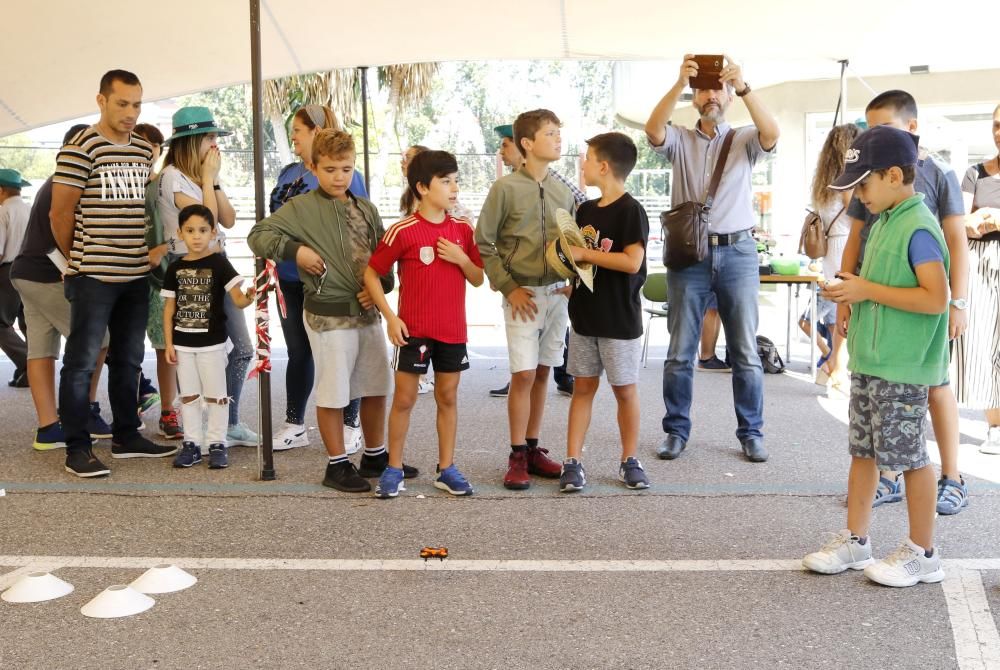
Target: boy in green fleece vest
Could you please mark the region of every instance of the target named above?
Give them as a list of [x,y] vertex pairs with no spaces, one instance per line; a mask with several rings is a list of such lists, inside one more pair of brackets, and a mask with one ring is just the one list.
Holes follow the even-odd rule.
[[[291,199],[272,215],[254,225],[246,241],[256,255],[276,260],[295,260],[304,289],[304,320],[315,364],[315,381],[317,422],[329,459],[323,484],[344,492],[364,492],[372,489],[366,478],[380,477],[389,459],[384,444],[385,403],[392,384],[387,351],[377,310],[363,284],[363,275],[373,250],[385,231],[374,203],[349,192],[356,156],[353,138],[343,131],[324,129],[317,132],[312,145],[312,161],[319,188]],[[348,460],[343,441],[343,409],[351,399],[361,397],[360,419],[366,448],[358,469]],[[381,282],[386,293],[394,287],[391,271]],[[403,465],[406,478],[416,477],[416,469]]]
[[[823,297],[852,307],[848,333],[851,377],[849,442],[852,459],[848,483],[847,528],[834,536],[818,551],[806,556],[802,565],[810,570],[828,575],[861,568],[870,580],[895,588],[942,581],[944,577],[939,552],[934,548],[935,474],[927,454],[924,427],[929,387],[946,383],[948,371],[948,275],[950,259],[939,223],[913,188],[919,137],[889,126],[877,126],[859,136],[845,156],[846,170],[830,187],[837,190],[855,189],[855,194],[870,211],[880,215],[871,232],[860,276],[842,272],[824,288]],[[887,558],[875,563],[868,533],[880,469],[903,472],[908,494],[909,537]]]
[[511,380],[508,402],[508,416],[511,447],[504,487],[519,491],[530,487],[530,474],[551,478],[560,477],[561,464],[547,457],[547,450],[538,446],[550,367],[562,364],[564,338],[568,321],[567,305],[570,288],[545,258],[546,243],[558,237],[557,208],[575,212],[575,200],[566,185],[551,175],[549,164],[561,157],[561,122],[552,111],[541,109],[519,114],[513,125],[515,143],[526,159],[521,168],[495,182],[488,194],[478,220],[475,238],[491,287],[502,293]]

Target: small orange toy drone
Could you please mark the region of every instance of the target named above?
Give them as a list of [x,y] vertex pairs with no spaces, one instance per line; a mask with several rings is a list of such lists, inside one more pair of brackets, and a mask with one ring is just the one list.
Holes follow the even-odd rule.
[[426,561],[431,558],[437,558],[442,561],[448,557],[448,549],[445,547],[423,547],[420,551],[420,557]]

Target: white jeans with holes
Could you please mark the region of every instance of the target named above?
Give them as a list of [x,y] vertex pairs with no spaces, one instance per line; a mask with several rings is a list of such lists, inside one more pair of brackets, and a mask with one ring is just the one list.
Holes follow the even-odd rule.
[[[202,446],[225,443],[228,415],[226,377],[227,356],[224,344],[213,348],[177,350],[177,371],[183,428],[183,441]],[[202,407],[207,407],[207,427],[203,435]],[[195,400],[186,401],[192,396],[196,396]],[[217,402],[206,402],[208,398]]]

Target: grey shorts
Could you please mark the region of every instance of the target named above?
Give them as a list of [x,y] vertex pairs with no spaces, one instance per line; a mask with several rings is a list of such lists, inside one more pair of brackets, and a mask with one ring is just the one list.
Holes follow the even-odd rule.
[[388,395],[392,390],[392,377],[385,339],[382,331],[381,320],[361,328],[331,330],[317,332],[310,327],[307,318],[310,314],[304,311],[303,318],[315,365],[315,388],[316,406],[326,408],[343,408],[354,398]]
[[[60,282],[45,283],[15,278],[11,281],[19,293],[23,304],[27,331],[28,359],[58,358],[60,353],[60,338],[67,337],[70,331],[70,305],[64,294],[64,284]],[[105,332],[101,347],[108,348],[109,334]]]
[[852,372],[849,412],[849,451],[852,456],[874,459],[879,469],[899,472],[918,469],[929,465],[924,425],[928,407],[928,386],[892,382],[876,377]]
[[639,338],[625,340],[584,336],[571,329],[570,336],[567,372],[575,377],[599,377],[603,370],[611,386],[624,386],[638,383],[643,339]]

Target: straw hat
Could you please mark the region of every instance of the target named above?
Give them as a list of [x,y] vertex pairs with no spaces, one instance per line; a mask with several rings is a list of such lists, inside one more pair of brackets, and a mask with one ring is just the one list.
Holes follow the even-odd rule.
[[559,238],[550,242],[546,251],[546,261],[562,278],[571,279],[578,277],[589,290],[593,291],[593,284],[594,276],[592,263],[575,262],[568,250],[569,245],[586,248],[586,243],[572,215],[567,211],[561,208],[556,210],[556,219],[558,226]]

